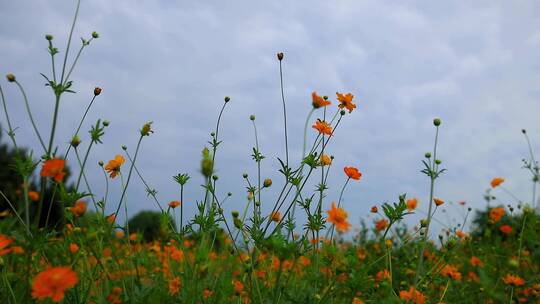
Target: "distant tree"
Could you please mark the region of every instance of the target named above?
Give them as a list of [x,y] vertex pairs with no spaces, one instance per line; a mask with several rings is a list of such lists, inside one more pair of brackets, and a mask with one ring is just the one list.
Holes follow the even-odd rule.
[[128,222],[130,233],[136,232],[142,235],[144,240],[147,242],[157,240],[165,236],[171,225],[171,223],[174,228],[174,220],[168,215],[155,211],[143,210],[138,213],[132,217]]

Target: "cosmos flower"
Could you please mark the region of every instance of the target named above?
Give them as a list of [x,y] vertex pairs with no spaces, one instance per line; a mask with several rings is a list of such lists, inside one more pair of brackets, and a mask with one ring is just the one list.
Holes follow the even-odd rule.
[[332,128],[327,122],[319,120],[317,120],[315,124],[312,127],[318,131],[319,131],[320,134],[331,136],[332,134]]
[[353,167],[344,167],[344,171],[347,176],[352,179],[356,180],[360,180],[360,179],[362,175],[357,168]]
[[344,233],[344,232],[348,231],[351,225],[347,220],[348,215],[346,211],[344,209],[336,207],[334,202],[332,202],[331,209],[327,211],[328,215],[328,217],[327,221],[333,223],[335,226],[337,231],[340,232]]
[[54,302],[59,302],[63,300],[65,295],[65,291],[73,287],[77,284],[78,280],[77,274],[69,267],[63,266],[58,267],[51,267],[42,272],[38,273],[33,280],[32,287],[32,297],[36,299],[44,299],[49,298]]
[[65,173],[64,169],[65,165],[65,161],[62,159],[57,158],[53,158],[53,159],[46,160],[43,165],[42,169],[40,173],[40,176],[44,177],[48,177],[53,179],[58,183],[62,182],[63,179],[66,173]]
[[352,101],[354,97],[351,93],[346,94],[336,93],[339,103],[340,101],[339,108],[345,108],[350,111],[348,112],[351,113],[356,107],[356,103],[355,105]]
[[125,161],[124,157],[120,155],[116,155],[114,159],[109,161],[107,165],[105,166],[105,170],[110,174],[110,178],[114,178],[119,174],[120,170],[120,168]]

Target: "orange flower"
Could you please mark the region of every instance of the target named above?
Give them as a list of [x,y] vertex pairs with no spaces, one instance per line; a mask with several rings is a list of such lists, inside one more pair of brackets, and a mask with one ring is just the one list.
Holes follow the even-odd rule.
[[207,299],[213,295],[213,291],[209,290],[210,289],[205,289],[203,292],[203,298],[206,299]]
[[14,241],[4,235],[0,234],[0,256],[4,255],[10,252],[11,250],[10,248],[6,248]]
[[29,191],[28,196],[30,200],[35,202],[39,200],[40,196],[38,192],[34,191]]
[[317,130],[318,130],[320,134],[332,136],[332,127],[326,122],[319,119],[318,119],[314,125],[312,127]]
[[412,211],[416,209],[418,202],[419,201],[415,198],[411,198],[406,201],[407,209],[410,211]]
[[325,99],[322,97],[317,95],[316,92],[312,92],[312,104],[315,109],[326,106],[330,105],[331,103],[330,101]]
[[111,224],[115,222],[116,218],[116,215],[113,213],[109,215],[106,218],[107,222],[111,223]]
[[524,279],[523,279],[517,275],[515,275],[507,274],[503,279],[504,283],[508,285],[519,286],[523,286],[524,284]]
[[64,266],[52,267],[36,275],[37,276],[33,279],[32,290],[32,297],[36,299],[44,299],[49,298],[54,302],[59,302],[63,300],[65,290],[74,287],[78,281],[77,275],[71,268]]
[[478,257],[474,256],[473,255],[470,259],[470,264],[475,267],[483,267],[483,263]]
[[114,159],[109,161],[107,165],[106,164],[105,169],[109,174],[110,172],[110,178],[114,178],[119,174],[120,170],[120,168],[125,161],[124,157],[120,155],[116,155]]
[[79,250],[79,246],[75,243],[71,243],[69,246],[69,249],[71,253],[75,253]]
[[239,294],[244,290],[244,286],[243,283],[237,280],[234,280],[233,283],[235,292]]
[[357,168],[351,167],[344,167],[344,171],[347,176],[352,179],[356,180],[360,180],[360,179],[362,175]]
[[55,158],[54,159],[46,160],[43,165],[42,169],[40,173],[40,176],[44,177],[48,177],[53,179],[58,183],[62,182],[63,179],[66,173],[64,171],[65,162],[63,159]]
[[77,201],[74,205],[74,206],[70,208],[71,213],[77,217],[83,216],[86,211],[87,207],[86,208],[86,203],[83,201]]
[[436,206],[439,206],[445,203],[444,202],[442,199],[437,198],[433,198],[433,200]]
[[378,213],[378,207],[376,206],[372,206],[370,210],[371,213]]
[[351,225],[347,220],[348,215],[346,211],[344,209],[336,207],[334,202],[332,202],[331,209],[327,211],[328,215],[328,222],[330,222],[334,224],[338,232],[342,232],[343,233],[349,230],[349,229]]
[[426,300],[424,295],[413,287],[409,287],[411,288],[407,291],[400,291],[399,295],[401,299],[406,301],[407,302],[411,302],[415,304],[424,304]]
[[510,234],[513,230],[513,228],[509,225],[503,225],[499,227],[499,229],[502,233],[506,234]]
[[351,93],[346,94],[336,93],[339,103],[340,101],[339,108],[345,108],[350,111],[348,112],[351,113],[356,107],[356,106],[352,101],[354,97]]
[[384,280],[390,280],[391,276],[389,271],[386,269],[383,270],[378,272],[377,273],[375,277],[376,282],[380,282]]
[[272,221],[277,222],[279,222],[281,219],[281,215],[279,211],[274,211],[276,212],[272,212],[271,217]]
[[332,161],[331,157],[325,154],[323,154],[322,156],[321,154],[320,162],[322,166],[326,166],[331,165]]
[[490,221],[491,223],[495,223],[499,221],[505,214],[505,209],[502,207],[495,207],[497,208],[492,208],[489,213]]
[[491,187],[494,188],[495,188],[500,185],[505,181],[505,179],[501,177],[496,177],[492,179],[491,183]]
[[178,277],[176,277],[170,281],[169,284],[169,293],[172,295],[174,295],[178,293],[180,286],[180,278]]
[[442,274],[440,275],[446,276],[453,279],[453,280],[460,281],[462,277],[461,273],[458,271],[457,267],[456,267],[452,265],[447,265],[445,266],[444,266],[440,273]]
[[364,302],[360,299],[356,297],[354,297],[352,303],[353,304],[364,304]]
[[181,205],[181,202],[177,201],[170,201],[168,205],[172,208],[174,209],[175,208]]
[[377,232],[378,230],[379,232],[387,228],[389,224],[389,222],[385,219],[380,219],[382,220],[378,220],[375,224],[375,228]]
[[462,239],[463,238],[465,238],[469,235],[461,230],[457,230],[456,232],[456,236],[457,236]]

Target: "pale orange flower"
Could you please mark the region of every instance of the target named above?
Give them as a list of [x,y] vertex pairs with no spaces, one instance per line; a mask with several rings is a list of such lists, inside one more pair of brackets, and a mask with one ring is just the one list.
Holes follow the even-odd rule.
[[490,223],[497,223],[505,214],[505,209],[502,207],[495,207],[497,208],[492,208],[489,213]]
[[172,208],[174,209],[175,208],[181,205],[181,202],[177,201],[170,201],[168,205]]
[[315,124],[312,127],[318,131],[319,131],[320,134],[332,136],[332,128],[327,122],[319,120],[317,120]]
[[508,285],[519,286],[523,286],[525,282],[524,279],[523,279],[517,275],[507,274],[503,279],[504,283]]
[[120,167],[124,164],[125,160],[123,156],[119,155],[116,155],[114,159],[110,160],[106,166],[105,165],[105,170],[110,174],[110,178],[114,178],[118,175],[120,171]]
[[322,107],[327,106],[331,104],[331,102],[318,95],[317,94],[316,92],[312,92],[312,104],[315,109]]
[[409,287],[411,288],[407,291],[404,290],[399,292],[400,299],[404,300],[408,303],[409,302],[411,302],[415,304],[424,304],[426,300],[424,295],[413,287]]
[[419,201],[415,198],[411,198],[406,201],[407,209],[410,211],[412,211],[416,209],[418,202]]
[[271,216],[271,220],[275,222],[279,222],[281,219],[281,215],[279,211],[274,211],[276,212],[272,212]]
[[496,177],[492,179],[491,183],[491,187],[494,188],[495,188],[500,185],[505,181],[505,179],[501,177]]
[[505,225],[507,224],[500,226],[499,229],[502,233],[506,234],[510,234],[513,230],[513,228],[509,225]]
[[322,156],[321,154],[320,162],[322,166],[326,166],[331,165],[332,161],[331,157],[325,154],[323,154]]
[[337,231],[340,232],[344,233],[344,232],[348,231],[351,225],[347,220],[348,215],[346,211],[344,209],[336,207],[334,202],[332,202],[331,209],[327,211],[328,215],[328,217],[327,221],[333,223],[335,226]]
[[36,299],[44,299],[49,298],[54,302],[59,302],[63,300],[65,295],[65,291],[73,287],[77,284],[78,280],[77,274],[70,268],[65,266],[58,267],[51,267],[44,271],[37,274],[32,283],[32,297]]
[[44,177],[48,177],[53,179],[58,183],[62,182],[63,179],[66,173],[65,173],[64,169],[65,165],[65,161],[63,159],[55,158],[54,159],[50,159],[45,161],[43,165],[42,169],[40,173],[40,176]]
[[356,106],[352,101],[354,97],[351,93],[344,94],[338,93],[336,93],[339,103],[340,101],[339,108],[345,108],[350,111],[348,112],[351,113],[356,107]]
[[383,219],[376,221],[375,226],[376,231],[380,231],[379,232],[384,230],[388,227],[389,223],[386,219]]
[[74,206],[70,208],[70,212],[77,217],[83,216],[86,211],[87,207],[85,202],[83,201],[77,201],[74,205]]
[[40,196],[38,192],[34,191],[29,191],[28,194],[28,196],[30,200],[35,202],[39,200]]
[[346,175],[350,178],[354,180],[360,180],[360,179],[362,175],[357,168],[353,167],[344,167],[344,171]]
[[0,234],[0,256],[4,255],[10,252],[11,250],[10,248],[6,248],[13,242],[13,240],[4,235]]
[[437,198],[433,198],[433,200],[436,206],[439,206],[444,204],[444,201],[441,199]]

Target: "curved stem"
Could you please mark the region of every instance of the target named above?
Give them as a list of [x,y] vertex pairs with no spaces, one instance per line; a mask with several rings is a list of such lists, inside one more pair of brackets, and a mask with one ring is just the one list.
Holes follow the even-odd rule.
[[19,150],[15,140],[15,134],[11,124],[7,107],[7,103],[6,103],[2,88],[0,85],[0,96],[2,100],[4,111],[6,118],[6,119],[8,126],[9,132],[8,130],[8,135],[11,139],[13,143],[16,150],[17,151]]
[[35,123],[29,104],[26,94],[21,84],[17,81],[15,81],[15,83],[18,87],[22,94],[24,99],[27,112],[34,130],[37,136],[39,141],[45,152],[47,152],[47,150],[43,140]]
[[80,0],[78,0],[77,3],[74,17],[70,31],[70,33],[68,39],[66,50],[63,63],[60,83],[64,83],[64,76],[67,62],[67,58],[69,53],[70,47],[71,42],[74,29],[78,16],[80,4]]

